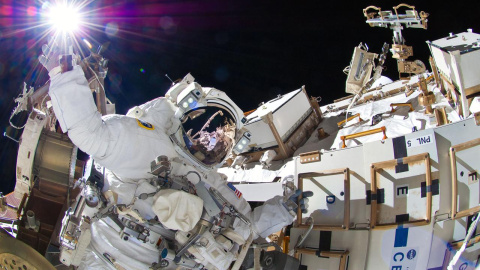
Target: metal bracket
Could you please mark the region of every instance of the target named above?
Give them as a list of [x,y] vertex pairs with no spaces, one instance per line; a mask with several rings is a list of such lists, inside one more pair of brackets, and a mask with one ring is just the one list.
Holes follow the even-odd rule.
[[[313,228],[315,230],[348,230],[350,226],[350,172],[349,168],[340,168],[342,169],[337,169],[315,172],[300,173],[298,176],[298,188],[303,191],[303,182],[305,178],[309,178],[327,176],[335,174],[344,174],[344,217],[342,225],[314,225]],[[296,227],[301,228],[308,228],[311,226],[302,223],[302,210],[298,207],[297,214],[297,222]],[[301,200],[301,194],[299,198]]]
[[302,153],[298,156],[300,156],[300,163],[303,164],[315,162],[317,162],[321,160],[321,155],[320,151],[313,151],[311,152]]
[[329,258],[338,258],[340,259],[339,268],[337,269],[341,270],[345,269],[345,268],[347,264],[347,258],[349,254],[349,250],[341,251],[322,251],[317,249],[303,248],[298,248],[296,252],[300,254],[305,254]]
[[457,211],[457,204],[458,192],[457,185],[458,181],[457,178],[456,153],[480,145],[480,138],[478,138],[473,140],[452,146],[449,151],[451,167],[452,191],[452,219],[457,219],[463,217],[468,216],[480,211],[480,206],[472,207],[472,208],[460,211]]
[[[371,186],[372,198],[373,194],[377,194],[378,187],[377,176],[378,171],[382,169],[394,167],[394,166],[398,165],[399,160],[393,159],[394,160],[382,161],[384,162],[373,163],[370,168],[371,174]],[[425,173],[426,181],[426,186],[429,187],[432,185],[431,172],[430,158],[429,153],[424,153],[416,155],[405,157],[401,160],[404,164],[415,163],[420,161],[424,161],[426,169]],[[372,199],[371,202],[371,206],[370,229],[389,229],[397,227],[399,224],[397,223],[379,224],[377,218],[377,201]],[[410,224],[418,226],[426,225],[430,223],[431,219],[432,203],[432,192],[427,192],[426,195],[427,199],[426,212],[425,218],[420,220],[402,222],[405,224]]]
[[387,127],[383,126],[382,127],[374,129],[363,131],[356,133],[344,136],[339,137],[342,141],[342,148],[346,148],[345,140],[356,138],[365,136],[381,132],[383,132],[383,136],[384,135],[382,139],[383,140],[387,139],[386,132],[386,128]]

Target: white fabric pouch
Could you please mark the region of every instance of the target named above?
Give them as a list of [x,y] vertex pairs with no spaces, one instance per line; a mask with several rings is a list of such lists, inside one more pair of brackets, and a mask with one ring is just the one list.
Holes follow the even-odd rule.
[[158,217],[159,221],[165,226],[170,229],[183,231],[187,232],[194,228],[201,217],[203,209],[203,200],[199,197],[180,190],[167,189],[165,190],[161,190],[155,195],[152,207],[153,211]]

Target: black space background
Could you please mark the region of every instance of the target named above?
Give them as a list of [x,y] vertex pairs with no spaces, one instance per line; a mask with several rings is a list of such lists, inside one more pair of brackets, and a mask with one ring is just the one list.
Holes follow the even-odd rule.
[[[244,111],[255,109],[259,103],[296,89],[304,85],[311,96],[322,96],[321,106],[343,96],[346,76],[342,71],[349,63],[355,46],[362,42],[367,43],[371,51],[378,53],[384,42],[392,43],[392,31],[384,28],[371,28],[365,22],[362,9],[370,5],[376,5],[387,11],[402,1],[226,1],[217,0],[195,1],[151,1],[108,0],[91,2],[83,10],[91,11],[85,20],[99,26],[85,31],[100,43],[110,40],[111,44],[104,56],[110,60],[106,84],[108,97],[117,105],[117,113],[124,114],[131,107],[165,94],[170,84],[165,73],[175,80],[190,72],[202,86],[211,86],[226,92]],[[8,125],[8,119],[14,107],[13,99],[20,93],[24,80],[29,85],[38,87],[48,79],[45,71],[38,66],[37,58],[46,39],[40,37],[46,26],[25,30],[40,20],[40,16],[27,11],[42,6],[39,1],[30,0],[22,1],[0,0],[0,125],[3,132]],[[425,41],[445,37],[450,32],[463,32],[472,27],[475,32],[480,32],[479,11],[479,1],[409,1],[419,11],[430,13],[428,30],[418,29],[405,29],[403,33],[408,45],[414,45],[414,59],[422,60],[429,70],[428,58],[429,52]],[[0,142],[0,191],[7,193],[14,189],[17,144],[1,135]],[[396,62],[389,53],[385,75],[397,80]],[[119,31],[115,36],[107,36],[104,29],[107,23],[118,25]]]

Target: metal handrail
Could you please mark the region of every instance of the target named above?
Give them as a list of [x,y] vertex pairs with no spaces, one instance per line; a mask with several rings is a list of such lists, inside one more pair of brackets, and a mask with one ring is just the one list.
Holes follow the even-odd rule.
[[346,148],[345,140],[352,139],[365,136],[371,135],[377,133],[383,132],[383,140],[387,139],[386,132],[386,128],[387,127],[383,126],[382,127],[365,131],[360,132],[344,136],[339,137],[342,141],[342,148]]

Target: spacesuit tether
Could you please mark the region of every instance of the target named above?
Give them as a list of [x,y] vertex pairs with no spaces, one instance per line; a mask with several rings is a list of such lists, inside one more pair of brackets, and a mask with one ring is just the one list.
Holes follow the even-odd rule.
[[[107,115],[102,117],[98,111],[81,66],[59,67],[60,50],[52,50],[44,45],[44,56],[39,57],[41,62],[48,70],[51,80],[49,92],[55,113],[61,128],[78,148],[90,155],[96,166],[105,168],[103,188],[97,190],[105,202],[98,204],[88,204],[89,195],[83,191],[79,196],[88,202],[84,208],[66,215],[62,232],[62,263],[79,265],[83,268],[107,267],[99,265],[103,262],[116,269],[145,269],[154,265],[165,267],[179,265],[189,268],[227,269],[236,259],[241,260],[243,249],[259,236],[265,237],[292,223],[294,217],[284,203],[284,197],[278,196],[267,200],[265,204],[252,210],[242,195],[216,170],[234,149],[242,149],[241,144],[248,143],[250,134],[242,128],[245,120],[243,113],[224,92],[211,88],[201,87],[190,74],[170,88],[165,97],[160,97],[132,109],[125,115]],[[69,224],[75,214],[84,222]],[[194,124],[198,119],[208,123],[201,127]],[[84,183],[84,187],[95,190],[94,183]]]

